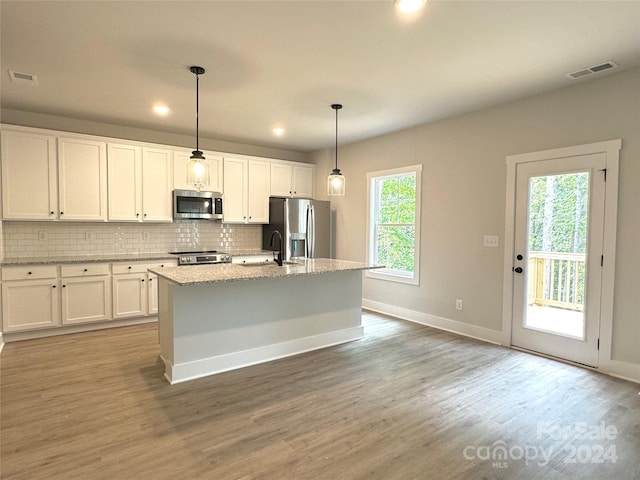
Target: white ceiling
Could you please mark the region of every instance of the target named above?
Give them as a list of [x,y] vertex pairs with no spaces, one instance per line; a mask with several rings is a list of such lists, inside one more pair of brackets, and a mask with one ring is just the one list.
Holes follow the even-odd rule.
[[[347,143],[471,110],[608,75],[604,73],[573,81],[565,74],[611,60],[620,66],[611,73],[640,65],[640,1],[497,1],[430,1],[425,12],[410,21],[395,14],[391,1],[120,1],[1,1],[1,107],[185,134],[195,134],[195,78],[187,66],[200,65],[207,71],[200,81],[200,136],[307,152],[332,145],[335,140],[335,114],[329,104],[344,103],[340,116],[340,144]],[[38,87],[10,81],[8,70],[37,75]],[[149,107],[156,102],[165,102],[173,111],[167,118],[154,117]],[[281,139],[273,136],[270,129],[278,123],[288,131]]]

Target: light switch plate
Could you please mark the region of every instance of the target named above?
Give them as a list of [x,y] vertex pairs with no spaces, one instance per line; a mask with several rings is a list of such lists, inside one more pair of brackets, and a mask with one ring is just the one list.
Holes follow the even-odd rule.
[[499,247],[499,236],[488,235],[484,235],[484,247]]

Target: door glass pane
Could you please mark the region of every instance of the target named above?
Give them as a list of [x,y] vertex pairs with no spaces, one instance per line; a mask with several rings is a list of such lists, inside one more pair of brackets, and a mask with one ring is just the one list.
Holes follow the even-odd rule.
[[589,172],[531,177],[529,183],[527,288],[528,296],[524,322],[524,327],[576,338],[584,339],[585,325],[584,317],[589,189]]

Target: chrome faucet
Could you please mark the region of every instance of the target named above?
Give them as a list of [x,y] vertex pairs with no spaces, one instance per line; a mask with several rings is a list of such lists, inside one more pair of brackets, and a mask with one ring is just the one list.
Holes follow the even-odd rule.
[[279,238],[279,250],[277,256],[275,260],[278,266],[282,266],[283,264],[283,239],[281,234],[278,230],[274,230],[271,236],[270,241],[270,247],[273,247],[273,240],[276,233]]

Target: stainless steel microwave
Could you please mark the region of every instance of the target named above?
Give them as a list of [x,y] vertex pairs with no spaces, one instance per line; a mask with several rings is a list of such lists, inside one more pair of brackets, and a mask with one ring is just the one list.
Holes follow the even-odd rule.
[[174,220],[183,219],[195,219],[214,220],[223,218],[223,201],[222,194],[217,192],[196,191],[186,190],[174,190],[173,195],[173,216]]

